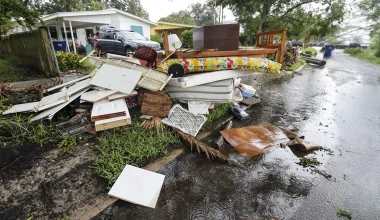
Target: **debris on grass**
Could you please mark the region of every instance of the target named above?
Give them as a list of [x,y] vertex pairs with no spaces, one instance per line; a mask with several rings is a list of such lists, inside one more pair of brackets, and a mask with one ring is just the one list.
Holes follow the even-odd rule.
[[337,213],[339,215],[343,217],[347,217],[348,219],[352,219],[352,215],[349,211],[339,207]]
[[330,180],[332,176],[332,175],[329,174],[324,171],[320,170],[315,168],[316,169],[312,169],[311,171],[319,174],[325,177],[325,178]]
[[144,121],[141,125],[144,129],[153,130],[155,130],[157,132],[163,132],[165,128],[165,125],[162,123],[161,122],[162,119],[158,117],[151,117],[153,118]]
[[316,158],[308,158],[302,157],[304,158],[299,158],[300,161],[296,164],[302,165],[304,167],[315,167],[321,164]]

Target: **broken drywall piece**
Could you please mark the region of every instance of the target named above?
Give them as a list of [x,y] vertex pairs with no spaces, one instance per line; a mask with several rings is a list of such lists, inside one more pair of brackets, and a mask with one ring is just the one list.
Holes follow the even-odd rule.
[[117,93],[118,93],[118,91],[108,90],[104,90],[98,91],[94,90],[94,91],[87,92],[82,95],[81,96],[81,100],[82,100],[93,103],[98,102],[104,99],[106,99],[111,96]]
[[152,208],[155,208],[165,177],[164,175],[156,173],[146,170],[129,165],[126,166],[109,192],[108,195],[125,201],[144,206]]
[[120,67],[107,64],[104,64],[98,71],[97,73],[91,81],[91,84],[100,87],[118,91],[125,94],[131,94],[136,86],[142,75],[142,72],[125,68]]
[[38,115],[32,118],[30,121],[34,121],[46,118],[50,120],[54,117],[54,115],[80,96],[90,88],[87,88],[80,92],[71,96],[69,100],[66,102],[53,108],[48,109],[44,111]]
[[192,114],[198,115],[209,114],[209,108],[210,104],[209,102],[197,101],[188,101],[188,104],[189,112],[194,113]]
[[126,116],[126,112],[128,112],[128,107],[125,100],[121,99],[113,101],[108,101],[110,100],[106,99],[93,104],[93,108],[91,113],[91,117],[92,121],[98,121],[117,117]]
[[134,90],[131,94],[127,94],[119,93],[112,95],[108,97],[108,100],[113,101],[119,99],[123,99],[133,96],[137,96],[138,94],[138,92]]
[[195,137],[207,119],[205,116],[201,115],[195,115],[191,113],[183,108],[178,104],[177,104],[172,107],[172,108],[167,118],[163,119],[161,122],[169,126],[174,127],[182,131]]
[[2,113],[4,115],[15,113],[26,112],[34,111],[35,108],[39,102],[30,102],[32,103],[28,103],[20,104],[12,106],[12,108]]

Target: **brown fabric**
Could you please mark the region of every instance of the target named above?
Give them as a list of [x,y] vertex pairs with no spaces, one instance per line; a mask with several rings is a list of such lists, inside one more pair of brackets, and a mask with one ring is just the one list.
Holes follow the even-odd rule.
[[136,50],[133,56],[135,58],[148,61],[150,63],[154,63],[156,60],[157,56],[157,52],[153,49],[149,47],[143,46],[139,46]]

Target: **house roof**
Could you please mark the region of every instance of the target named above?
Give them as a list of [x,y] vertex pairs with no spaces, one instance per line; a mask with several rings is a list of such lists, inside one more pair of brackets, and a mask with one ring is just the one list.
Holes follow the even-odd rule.
[[149,24],[153,26],[157,26],[157,24],[151,21],[142,18],[123,11],[114,8],[110,8],[106,9],[97,11],[88,11],[68,12],[57,12],[53,14],[41,16],[43,21],[47,21],[52,19],[68,17],[84,16],[99,15],[105,15],[114,14],[118,13],[123,15],[145,23]]
[[184,24],[174,23],[159,21],[158,20],[157,24],[164,24],[176,26],[184,27],[193,28],[197,26],[194,25],[190,25]]

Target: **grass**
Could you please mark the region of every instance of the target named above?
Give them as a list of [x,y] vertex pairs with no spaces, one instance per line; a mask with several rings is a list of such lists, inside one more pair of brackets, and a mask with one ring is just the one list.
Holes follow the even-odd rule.
[[362,60],[368,61],[374,64],[380,65],[380,57],[376,57],[375,55],[375,51],[370,49],[362,50],[364,49],[356,48],[346,48],[344,51],[344,53],[350,54],[350,55]]
[[290,71],[294,71],[296,70],[304,64],[306,63],[306,61],[302,59],[298,59],[297,63],[296,63],[293,65],[287,68],[286,70]]
[[315,167],[321,164],[316,158],[303,158],[305,157],[298,159],[301,161],[296,164],[298,164],[303,166],[304,167]]
[[218,106],[213,110],[210,111],[208,115],[206,115],[207,119],[203,127],[203,129],[209,129],[212,123],[213,122],[223,116],[229,113],[229,109],[234,105],[231,103],[225,103]]
[[314,56],[317,54],[317,50],[312,47],[308,47],[307,48],[303,48],[300,50],[304,53],[309,52],[311,52],[313,57]]
[[178,143],[179,139],[177,135],[171,130],[166,129],[162,132],[158,132],[151,130],[144,129],[141,125],[141,123],[135,120],[131,129],[127,130],[124,128],[111,129],[104,132],[102,134],[98,139],[99,143],[97,147],[96,147],[99,152],[99,156],[95,160],[93,167],[98,175],[108,180],[109,185],[115,182],[122,171],[127,164],[140,167],[143,166],[151,160],[166,153],[168,145]]
[[337,214],[341,216],[346,217],[349,219],[352,219],[352,215],[349,211],[342,208],[338,208]]
[[24,79],[26,75],[26,73],[29,73],[29,71],[26,71],[25,68],[21,67],[21,66],[18,60],[11,57],[7,57],[9,58],[0,58],[0,81],[5,83],[10,82],[19,81]]

